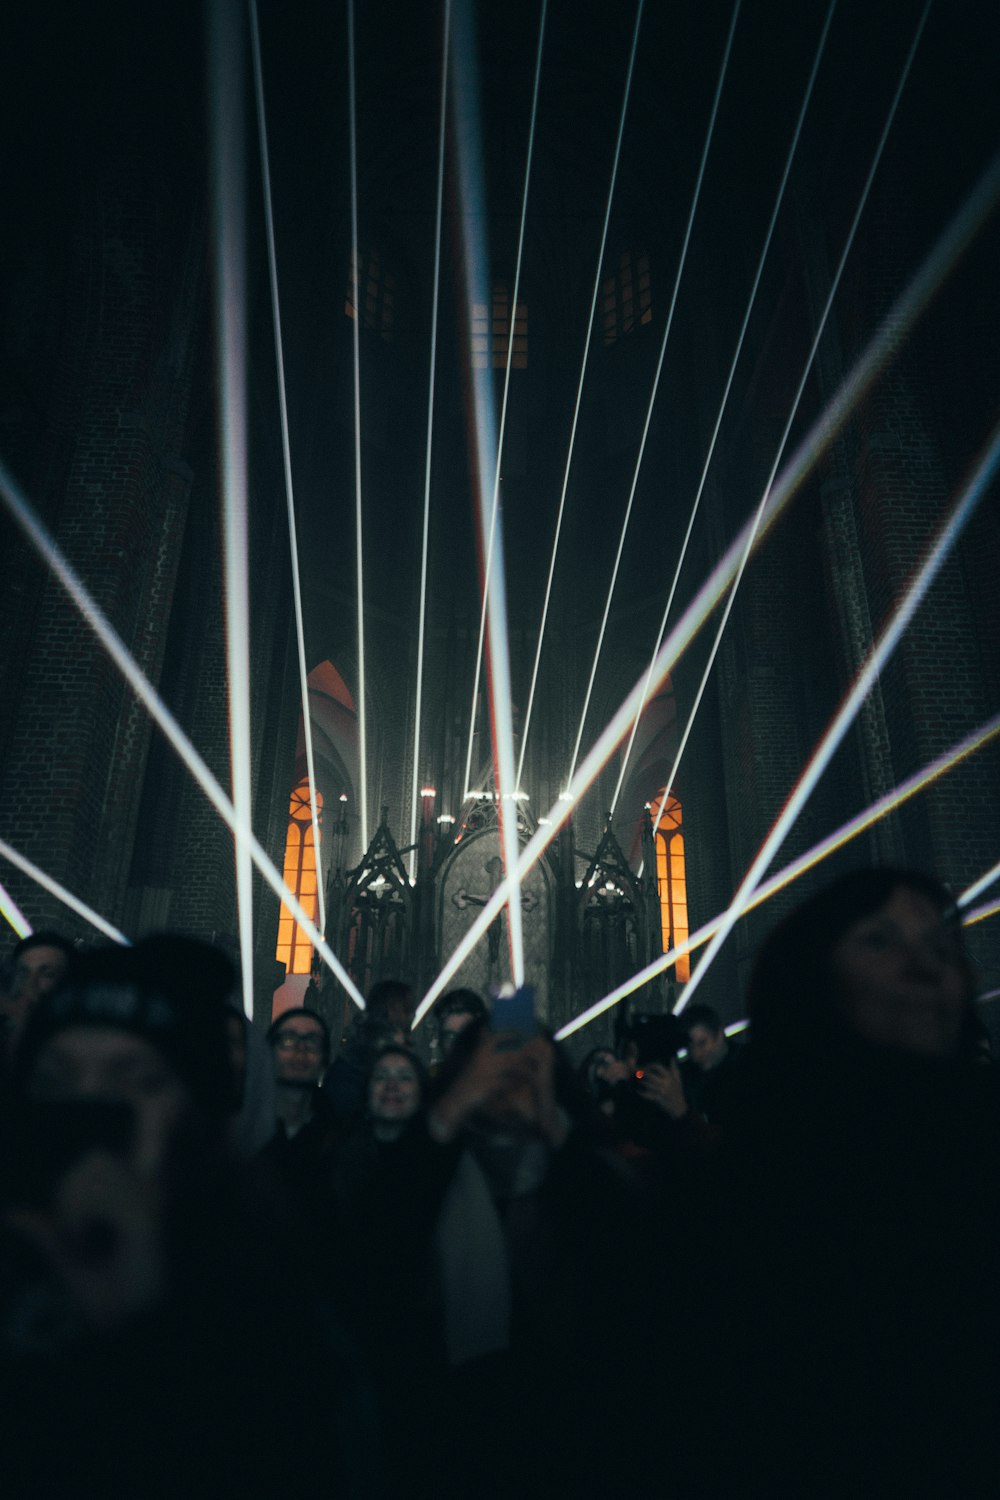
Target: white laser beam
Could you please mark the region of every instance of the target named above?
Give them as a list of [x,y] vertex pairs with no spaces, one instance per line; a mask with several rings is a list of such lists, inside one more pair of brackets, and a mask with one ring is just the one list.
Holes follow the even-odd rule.
[[311,791],[310,812],[316,861],[319,929],[325,933],[326,919],[321,838],[305,643],[304,624],[291,458],[274,222],[261,48],[256,0],[249,0],[260,159],[261,164],[279,403],[283,466],[287,509],[300,697],[308,778]]
[[435,223],[435,242],[431,324],[430,366],[429,371],[423,519],[421,557],[416,694],[415,705],[410,842],[414,847],[410,855],[410,879],[415,878],[422,703],[430,513],[430,494],[432,463],[433,414],[435,389],[440,280],[449,54],[451,15],[450,0],[445,0],[442,45],[442,77],[438,140],[438,166]]
[[757,527],[762,519],[768,493],[776,475],[825,330],[826,326],[887,141],[923,30],[930,7],[930,0],[924,8],[904,63],[846,239],[832,279],[808,354],[764,489],[755,520],[730,591],[676,752],[664,793],[653,821],[654,836],[658,829],[698,712],[754,546]]
[[352,336],[354,395],[355,482],[355,549],[357,600],[359,769],[359,792],[361,839],[363,849],[367,852],[369,841],[367,772],[367,728],[365,660],[364,591],[360,384],[360,324],[363,310],[362,283],[358,235],[357,126],[355,22],[354,0],[347,0],[348,35],[351,235],[354,276],[354,299],[355,303]]
[[[746,309],[737,340],[702,470],[658,630],[649,670],[651,676],[658,648],[667,625],[719,435],[735,376],[794,159],[836,6],[836,0],[832,0],[820,37],[764,240]],[[615,811],[624,783],[642,712],[648,700],[648,690],[633,724],[623,756],[611,804],[611,813]]]
[[[20,870],[64,905],[75,912],[98,931],[120,945],[129,946],[129,939],[118,929],[65,887],[5,841],[0,838],[0,855]],[[19,934],[23,937],[31,931],[30,924],[11,901],[14,914],[27,930]]]
[[14,899],[2,884],[0,884],[0,914],[20,939],[30,935],[32,930],[31,925]]
[[926,596],[954,544],[993,477],[1000,457],[1000,422],[993,431],[969,481],[935,539],[917,573],[878,639],[849,693],[810,757],[808,764],[737,890],[723,923],[709,945],[685,989],[678,1011],[686,1005],[746,906],[745,905],[808,800],[871,689]]
[[[494,564],[483,581],[488,601],[487,648],[492,736],[498,796],[499,827],[505,886],[509,884],[508,929],[511,971],[516,986],[524,983],[523,922],[518,878],[518,841],[513,728],[502,524],[498,515],[494,538]],[[489,277],[484,248],[476,236],[476,226],[482,221],[483,175],[470,3],[465,0],[456,7],[456,65],[454,77],[464,129],[458,132],[457,151],[459,193],[464,212],[461,217],[463,266],[470,313],[477,303],[489,305]],[[473,467],[476,515],[483,551],[489,523],[489,496],[495,493],[497,449],[490,363],[475,366],[469,340],[466,353],[471,369]]]
[[639,447],[603,612],[566,783],[573,780],[588,713],[630,521],[672,326],[675,311],[720,102],[742,0],[736,0],[728,33],[683,240]]
[[[1000,153],[994,156],[973,189],[885,317],[851,369],[798,446],[772,490],[758,536],[762,541],[898,348],[902,337],[916,322],[948,274],[995,209],[1000,195]],[[538,820],[538,829],[522,853],[519,870],[522,879],[569,817],[574,799],[587,789],[625,734],[645,691],[655,693],[714,609],[734,577],[750,523],[745,526],[696,595],[659,650],[651,681],[640,678],[578,768],[574,787],[562,792],[547,817]],[[412,1026],[418,1025],[487,929],[508,896],[507,881],[500,884],[446,962],[416,1010]]]
[[[1000,717],[999,713],[924,768],[908,778],[760,885],[745,905],[744,914],[758,907],[878,821],[893,811],[1000,734]],[[685,942],[657,957],[609,995],[596,1002],[564,1026],[556,1036],[561,1041],[592,1021],[673,966],[680,957],[695,951],[716,935],[725,919],[724,911],[692,934]]]
[[[219,377],[224,592],[231,774],[236,819],[250,832],[252,825],[249,568],[248,551],[246,394],[245,156],[242,73],[245,35],[233,0],[214,0],[211,8],[210,83],[210,162],[213,210],[216,358]],[[248,1018],[253,1016],[253,896],[252,865],[246,840],[235,840],[237,910],[244,1003]]]
[[132,690],[166,738],[213,807],[238,840],[245,842],[258,870],[307,935],[337,979],[358,1007],[364,1010],[364,1000],[350,976],[317,929],[314,922],[285,882],[249,827],[236,816],[233,804],[141,669],[86,587],[49,535],[4,464],[0,460],[0,492],[7,509],[67,593],[83,619]]
[[638,0],[625,85],[597,261],[583,354],[576,394],[567,456],[562,483],[553,542],[527,702],[523,723],[517,781],[520,786],[544,640],[574,452],[584,385],[593,335],[598,296],[600,291],[613,200],[619,167],[625,124],[632,85],[644,0]]

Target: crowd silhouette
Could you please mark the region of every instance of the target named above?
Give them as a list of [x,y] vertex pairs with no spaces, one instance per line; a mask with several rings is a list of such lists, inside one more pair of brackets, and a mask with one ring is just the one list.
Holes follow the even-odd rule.
[[334,1039],[315,1009],[284,1010],[264,1034],[246,1021],[231,960],[208,944],[166,933],[123,947],[80,949],[51,931],[18,942],[5,966],[0,1194],[0,1472],[5,1496],[282,1496],[299,1488],[339,1497],[675,1496],[682,1500],[740,1497],[969,1496],[989,1493],[996,1476],[1000,1097],[954,902],[937,879],[908,870],[856,870],[804,902],[763,943],[749,987],[749,1030],[732,1038],[704,1004],[675,1016],[638,1016],[575,1067],[524,1005],[503,1013],[469,990],[455,990],[436,1006],[433,1067],[413,1048],[413,995],[403,980],[379,983],[347,1036]]

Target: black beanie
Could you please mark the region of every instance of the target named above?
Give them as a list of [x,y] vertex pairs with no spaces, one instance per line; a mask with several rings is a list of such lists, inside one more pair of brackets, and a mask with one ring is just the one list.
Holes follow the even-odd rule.
[[230,1104],[229,1057],[226,1038],[226,997],[236,978],[231,964],[217,949],[191,939],[164,934],[144,940],[135,946],[99,949],[83,955],[73,980],[42,999],[29,1017],[16,1052],[13,1083],[18,1092],[25,1092],[39,1051],[58,1031],[82,1025],[109,1026],[138,1035],[158,1050],[188,1088],[197,1107],[210,1117],[223,1117]]

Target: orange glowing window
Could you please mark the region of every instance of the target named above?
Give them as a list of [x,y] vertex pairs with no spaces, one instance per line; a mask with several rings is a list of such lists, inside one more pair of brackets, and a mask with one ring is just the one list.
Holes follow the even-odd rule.
[[644,253],[636,255],[627,250],[621,253],[615,271],[603,280],[601,289],[603,342],[609,346],[620,337],[631,332],[640,324],[649,324],[652,320],[649,257]]
[[[472,311],[472,351],[474,368],[506,369],[510,336],[511,300],[508,288],[499,282],[493,289],[491,311],[484,304],[474,304]],[[528,363],[527,313],[525,303],[518,303],[515,314],[513,344],[511,350],[511,369],[526,368]]]
[[[656,836],[657,876],[660,901],[663,951],[667,952],[688,938],[689,933],[684,842],[682,827],[682,807],[676,796],[668,795]],[[686,954],[676,961],[675,972],[678,982],[690,979],[690,956]],[[651,803],[654,824],[664,794],[664,788]]]
[[[315,921],[317,909],[317,871],[311,808],[310,786],[308,780],[303,780],[292,792],[290,806],[283,875],[286,884],[296,896],[309,916]],[[309,974],[312,954],[311,942],[283,902],[280,910],[276,958],[285,965],[286,974]],[[316,792],[318,822],[322,823],[322,793]]]
[[360,252],[357,260],[352,250],[349,260],[344,309],[346,317],[355,318],[360,299],[363,326],[374,331],[386,342],[393,340],[396,288],[394,274],[385,266],[381,251],[372,247]]

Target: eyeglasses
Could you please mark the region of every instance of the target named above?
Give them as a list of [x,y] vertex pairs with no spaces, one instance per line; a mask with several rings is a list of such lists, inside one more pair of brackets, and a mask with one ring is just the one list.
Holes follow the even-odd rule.
[[326,1050],[323,1038],[315,1034],[308,1035],[292,1032],[281,1032],[274,1040],[273,1044],[277,1050],[286,1051],[299,1049],[314,1055],[320,1055]]

